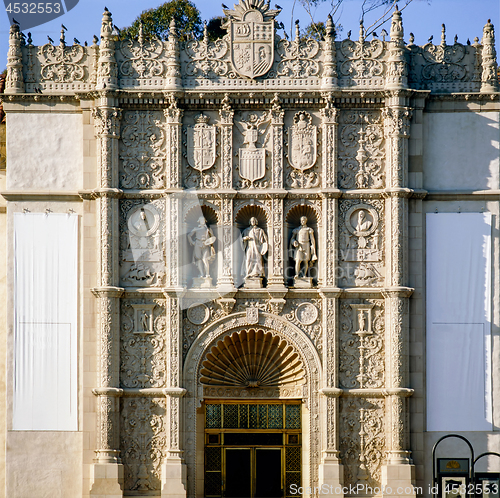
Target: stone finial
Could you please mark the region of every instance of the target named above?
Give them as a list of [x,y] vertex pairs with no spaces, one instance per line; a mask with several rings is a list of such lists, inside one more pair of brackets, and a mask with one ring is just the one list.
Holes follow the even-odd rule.
[[441,37],[441,46],[446,46],[446,29],[445,24],[442,24]]
[[23,74],[22,51],[22,38],[19,26],[18,24],[13,24],[10,26],[9,39],[9,45],[7,67],[7,73],[4,93],[9,94],[20,93],[24,93],[25,89]]
[[399,40],[403,40],[404,34],[401,12],[398,10],[398,6],[396,4],[392,18],[391,25],[390,33],[391,41]]
[[166,88],[169,90],[176,90],[177,88],[181,88],[182,84],[180,77],[181,76],[180,69],[180,51],[179,42],[176,23],[173,17],[169,26],[169,33],[166,52],[167,56],[167,71],[166,69],[167,83]]
[[496,92],[498,87],[497,76],[497,68],[495,44],[494,27],[489,18],[487,24],[483,27],[482,52],[482,75],[481,79],[482,83],[481,88],[481,92],[486,93],[491,93]]
[[338,83],[336,65],[336,51],[335,38],[336,34],[332,16],[329,14],[327,19],[325,39],[323,43],[323,52],[324,56],[323,60],[322,87],[323,90],[331,90],[337,88]]
[[404,32],[401,13],[396,5],[392,18],[390,33],[391,39],[389,48],[388,69],[386,79],[386,89],[399,89],[408,87],[408,69],[405,54]]
[[363,20],[360,20],[359,37],[359,42],[363,43],[365,40],[365,32]]
[[115,38],[113,35],[113,23],[111,14],[106,8],[102,16],[101,36],[101,42],[99,54],[97,79],[96,86],[97,89],[102,89],[106,88],[112,90],[118,88],[118,71],[115,53]]
[[297,43],[300,39],[300,24],[298,18],[295,22],[295,41],[297,41]]

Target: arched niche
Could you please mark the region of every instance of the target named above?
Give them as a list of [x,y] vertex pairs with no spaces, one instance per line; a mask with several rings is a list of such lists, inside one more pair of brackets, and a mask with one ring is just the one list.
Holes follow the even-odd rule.
[[293,258],[293,251],[290,246],[291,239],[293,230],[301,225],[301,219],[304,215],[307,219],[307,226],[313,229],[316,245],[316,252],[318,259],[309,269],[308,276],[312,277],[314,286],[318,285],[320,250],[321,244],[319,226],[321,222],[320,215],[314,207],[307,203],[297,203],[289,208],[285,216],[285,233],[286,261],[284,271],[285,282],[289,287],[293,287],[294,283],[295,269],[295,262]]
[[[220,242],[218,218],[218,214],[213,206],[206,204],[195,204],[186,212],[183,220],[185,237],[186,240],[183,241],[184,253],[184,282],[188,287],[192,287],[192,278],[198,276],[198,271],[196,267],[193,263],[193,254],[194,248],[189,243],[187,237],[194,228],[198,226],[198,221],[201,216],[205,218],[207,225],[217,239],[214,245],[216,252],[216,259],[220,251]],[[217,271],[218,265],[216,260],[210,266],[210,275],[215,286],[217,279]]]
[[[303,435],[304,443],[302,473],[304,486],[317,486],[319,481],[318,471],[320,462],[321,448],[320,404],[319,393],[322,374],[321,362],[316,349],[307,335],[296,326],[282,317],[258,310],[249,324],[247,312],[235,313],[224,317],[212,323],[197,336],[186,357],[183,369],[183,384],[188,394],[183,398],[185,417],[183,448],[188,471],[188,496],[199,497],[203,496],[203,457],[204,437],[203,400],[228,397],[233,400],[260,399],[302,399]],[[203,385],[202,380],[207,360],[219,343],[227,341],[227,338],[251,329],[261,330],[263,335],[268,335],[275,344],[290,348],[292,361],[299,360],[292,365],[295,378],[291,386],[270,386],[252,389],[239,388],[238,386],[218,386]]]
[[[258,226],[265,231],[269,241],[269,232],[268,227],[270,224],[269,214],[263,206],[252,202],[253,203],[245,204],[238,209],[235,214],[235,224],[240,236],[242,236],[243,231],[250,226],[250,220],[253,216],[258,220]],[[244,284],[245,268],[245,253],[242,239],[240,237],[239,243],[235,245],[234,258],[234,267],[235,285],[238,287]],[[267,284],[268,266],[268,260],[269,250],[263,257],[265,276],[263,282],[264,288]]]

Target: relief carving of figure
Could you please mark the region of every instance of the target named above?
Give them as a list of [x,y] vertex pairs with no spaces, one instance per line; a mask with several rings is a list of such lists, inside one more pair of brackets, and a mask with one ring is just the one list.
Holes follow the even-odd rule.
[[263,229],[257,226],[258,222],[257,218],[253,217],[250,220],[250,226],[243,231],[242,238],[245,251],[245,280],[256,278],[260,279],[265,276],[264,271],[264,267],[263,256],[267,253],[268,247],[268,241],[267,236]]
[[356,231],[360,232],[364,232],[369,230],[372,226],[372,222],[366,218],[366,212],[363,210],[359,210],[358,215],[357,223],[356,227]]
[[303,215],[300,219],[301,226],[293,230],[290,245],[293,252],[293,258],[295,261],[295,270],[296,278],[302,278],[307,277],[309,266],[317,260],[315,239],[313,229],[307,226],[307,217]]
[[198,227],[194,228],[188,235],[189,243],[194,246],[193,257],[193,262],[196,266],[199,272],[199,277],[209,278],[209,266],[215,259],[215,250],[213,246],[216,239],[211,230],[207,227],[205,218],[202,215],[198,220]]

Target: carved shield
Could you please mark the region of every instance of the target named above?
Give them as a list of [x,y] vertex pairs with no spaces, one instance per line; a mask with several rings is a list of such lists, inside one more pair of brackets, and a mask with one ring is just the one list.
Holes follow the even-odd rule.
[[250,181],[253,182],[264,177],[265,175],[265,149],[260,149],[254,148],[252,149],[239,149],[240,164],[239,171],[241,177]]
[[288,159],[293,168],[303,171],[313,167],[317,158],[317,127],[311,124],[312,118],[307,112],[299,112],[294,118],[294,125],[289,128],[289,148]]
[[191,167],[199,171],[203,171],[209,169],[214,165],[216,158],[216,129],[214,125],[207,125],[207,119],[187,128],[187,161]]
[[274,59],[274,21],[244,20],[246,21],[233,21],[231,24],[231,43],[232,47],[231,56],[232,63],[235,69],[240,75],[252,78],[264,75],[271,69]]

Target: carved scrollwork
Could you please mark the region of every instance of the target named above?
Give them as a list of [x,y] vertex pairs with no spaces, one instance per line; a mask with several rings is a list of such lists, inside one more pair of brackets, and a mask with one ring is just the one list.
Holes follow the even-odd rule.
[[122,460],[125,468],[125,489],[129,491],[135,491],[143,494],[152,491],[161,490],[161,466],[164,449],[166,445],[166,433],[164,422],[166,407],[165,399],[145,398],[126,398],[122,400],[121,423],[122,430],[120,443]]
[[384,64],[381,58],[385,51],[384,43],[379,40],[365,41],[367,40],[353,41],[348,39],[343,41],[340,46],[340,50],[345,60],[340,63],[340,75],[354,80],[358,80],[381,77],[384,73]]
[[40,48],[41,81],[53,81],[59,83],[71,83],[77,81],[84,81],[88,75],[83,60],[86,54],[84,48],[79,45],[68,46],[62,45],[55,46],[51,44],[46,44]]
[[164,51],[165,47],[162,41],[156,38],[145,40],[142,34],[142,26],[137,40],[125,40],[120,43],[119,47],[119,51],[123,59],[119,64],[119,73],[122,78],[137,78],[139,79],[152,78],[163,76],[165,72],[164,56]]
[[339,186],[347,189],[383,188],[385,184],[385,148],[382,118],[380,112],[366,111],[350,111],[341,114],[341,120],[339,138]]
[[165,136],[162,126],[161,112],[157,111],[126,111],[124,115],[121,134],[120,149],[120,183],[122,187],[127,189],[134,188],[140,189],[153,188],[162,188],[165,184],[165,162],[166,158],[165,147]]
[[385,399],[341,398],[340,403],[340,452],[344,468],[344,485],[354,485],[360,481],[371,487],[379,486],[381,479],[381,465],[385,455],[385,436],[384,419]]
[[185,51],[189,58],[189,61],[186,66],[185,72],[186,76],[204,77],[227,76],[229,68],[228,63],[224,60],[224,56],[228,53],[229,47],[228,42],[224,39],[219,39],[214,42],[209,42],[205,28],[205,37],[201,40],[194,40],[186,42]]
[[[166,326],[165,311],[165,304],[163,300],[158,300],[152,305],[147,305],[133,301],[127,300],[122,302],[121,309],[121,351],[120,358],[121,362],[120,371],[121,386],[129,388],[140,388],[165,387],[166,362],[165,337]],[[149,323],[141,323],[146,320],[151,321],[152,330]]]
[[297,36],[293,41],[287,40],[281,40],[278,44],[277,51],[281,58],[276,72],[277,76],[286,76],[297,79],[300,78],[305,78],[318,75],[320,71],[320,67],[319,62],[313,58],[318,54],[320,46],[318,42],[312,39],[302,40]]
[[384,343],[384,305],[382,300],[368,300],[362,303],[342,302],[340,308],[340,353],[339,378],[341,386],[347,388],[379,388],[384,387],[384,360],[385,356]]
[[464,46],[457,43],[451,46],[434,45],[429,43],[422,47],[422,55],[426,63],[422,68],[421,74],[423,79],[439,82],[447,82],[465,79],[467,75],[467,69],[462,63],[467,51]]

